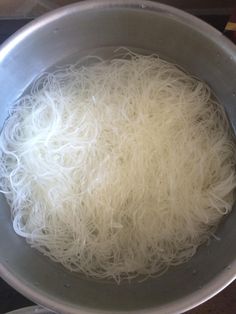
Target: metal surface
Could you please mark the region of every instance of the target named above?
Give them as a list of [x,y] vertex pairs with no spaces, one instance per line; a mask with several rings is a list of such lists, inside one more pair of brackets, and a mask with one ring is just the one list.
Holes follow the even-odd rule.
[[6,313],[7,314],[54,314],[54,313],[46,309],[42,308],[38,306],[30,306],[32,307],[27,307],[17,310]]
[[[42,17],[31,23],[11,38],[0,50],[0,102],[1,106],[0,117],[0,128],[7,116],[7,111],[12,102],[19,96],[39,73],[47,69],[52,69],[56,64],[72,62],[77,57],[96,52],[108,56],[112,56],[113,47],[128,46],[140,51],[156,52],[161,56],[178,64],[191,73],[208,82],[226,109],[234,130],[236,129],[236,49],[222,34],[203,22],[179,10],[155,3],[130,0],[132,1],[87,1],[60,9]],[[78,313],[149,313],[170,314],[183,312],[209,299],[236,278],[236,248],[235,244],[236,232],[235,224],[236,218],[236,209],[218,227],[217,235],[221,240],[212,240],[211,245],[201,247],[191,261],[185,264],[172,268],[163,276],[142,282],[115,284],[111,282],[100,282],[71,273],[31,248],[13,232],[7,203],[1,194],[0,199],[0,274],[6,281],[23,294],[37,303],[61,313],[73,314]]]

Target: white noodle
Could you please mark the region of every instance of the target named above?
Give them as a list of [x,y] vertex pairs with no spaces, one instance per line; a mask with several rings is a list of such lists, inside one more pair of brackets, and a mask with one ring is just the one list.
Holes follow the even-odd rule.
[[109,62],[102,61],[87,67],[70,66],[45,75],[34,83],[32,92],[18,101],[6,122],[1,135],[0,150],[0,161],[1,187],[11,205],[14,230],[35,248],[72,271],[78,271],[97,278],[113,278],[118,281],[122,278],[132,278],[141,274],[145,276],[160,274],[170,266],[185,262],[194,255],[198,246],[211,237],[222,216],[230,212],[233,202],[233,191],[236,185],[234,144],[230,135],[229,126],[220,106],[212,98],[209,86],[186,74],[175,66],[154,56],[141,56],[130,53],[130,59],[115,59]]

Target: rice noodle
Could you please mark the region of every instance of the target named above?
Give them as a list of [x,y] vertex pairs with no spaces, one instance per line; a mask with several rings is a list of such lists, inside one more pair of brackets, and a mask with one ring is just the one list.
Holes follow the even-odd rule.
[[68,66],[53,73],[45,74],[33,84],[32,92],[18,100],[5,123],[1,136],[0,149],[0,160],[1,188],[11,206],[14,230],[35,248],[72,271],[78,271],[97,278],[114,278],[118,283],[122,277],[130,279],[139,275],[159,275],[171,266],[186,262],[194,255],[199,245],[210,238],[221,218],[230,212],[234,201],[233,192],[236,185],[235,166],[235,148],[224,112],[212,97],[210,88],[204,83],[183,72],[174,65],[164,61],[156,56],[142,56],[130,53],[130,58],[101,61],[88,67]]

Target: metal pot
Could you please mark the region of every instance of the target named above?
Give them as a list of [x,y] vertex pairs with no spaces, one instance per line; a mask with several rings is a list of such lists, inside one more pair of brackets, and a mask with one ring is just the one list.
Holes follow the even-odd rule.
[[31,306],[29,307],[25,307],[21,309],[16,310],[6,313],[7,314],[55,314],[55,313],[45,309],[41,308],[37,306]]
[[[206,82],[210,85],[226,110],[234,130],[236,129],[236,49],[222,34],[193,16],[171,7],[155,3],[142,1],[87,1],[65,7],[48,14],[29,24],[9,39],[2,47],[0,53],[0,84],[1,88],[0,99],[1,108],[0,115],[0,125],[6,119],[8,110],[13,101],[22,93],[37,75],[43,71],[54,68],[56,64],[68,63],[89,54],[96,54],[111,57],[115,47],[126,46],[138,51],[158,53],[161,57],[174,62]],[[0,200],[0,272],[2,277],[17,290],[37,303],[58,312],[70,314],[81,313],[164,313],[181,313],[209,299],[235,279],[236,275],[236,227],[236,209],[222,222],[216,233],[220,240],[212,240],[209,246],[203,245],[189,262],[172,268],[159,278],[153,278],[142,282],[122,283],[118,285],[112,282],[105,282],[94,280],[69,272],[60,265],[53,262],[28,246],[25,241],[14,233],[11,222],[9,208],[2,194]]]

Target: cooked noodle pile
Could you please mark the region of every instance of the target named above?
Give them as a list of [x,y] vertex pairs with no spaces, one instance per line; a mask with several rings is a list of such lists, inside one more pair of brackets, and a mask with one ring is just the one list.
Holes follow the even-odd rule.
[[0,160],[1,188],[11,206],[14,230],[35,248],[72,271],[78,271],[97,278],[114,278],[117,282],[122,278],[132,278],[138,275],[148,276],[161,274],[170,266],[185,262],[194,255],[199,245],[210,238],[221,218],[232,209],[234,189],[236,185],[235,166],[235,151],[227,120],[220,106],[213,100],[209,86],[186,74],[175,66],[154,56],[142,56],[131,54],[130,59],[115,59],[109,62],[101,61],[87,67],[69,66],[54,73],[46,74],[36,81],[30,94],[21,98],[15,105],[2,131],[0,146]]

